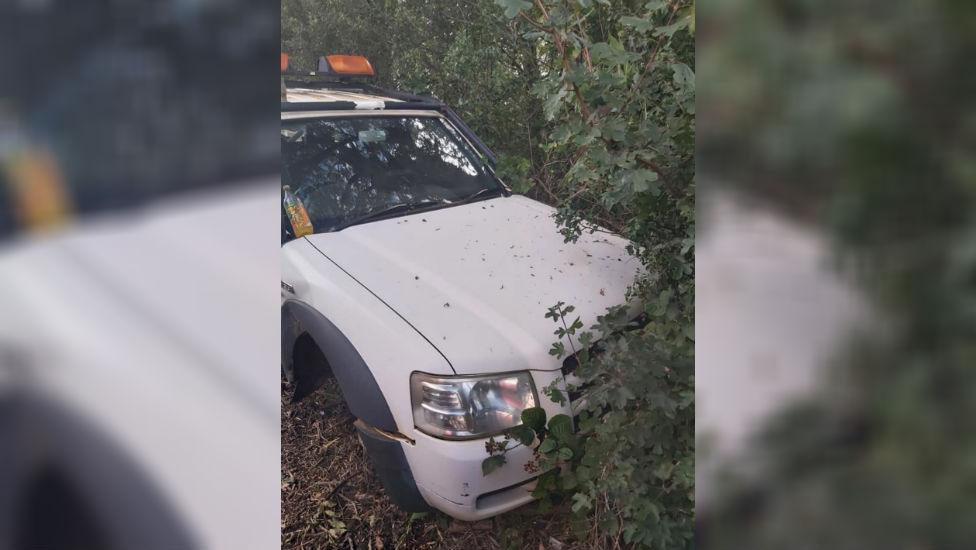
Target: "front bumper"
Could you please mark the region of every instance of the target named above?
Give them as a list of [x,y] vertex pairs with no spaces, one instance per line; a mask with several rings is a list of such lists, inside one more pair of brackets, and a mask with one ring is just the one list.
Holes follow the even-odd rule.
[[530,483],[535,475],[525,471],[524,465],[532,459],[532,450],[522,447],[508,452],[506,465],[487,476],[482,475],[481,464],[486,457],[485,440],[459,441],[447,441],[420,434],[415,446],[404,445],[404,450],[420,492],[429,505],[455,518],[468,521],[478,521],[507,511],[532,501]]
[[[405,512],[424,512],[433,507],[455,518],[468,521],[476,521],[502,513],[532,501],[531,492],[535,487],[532,475],[512,476],[519,471],[507,465],[501,470],[508,470],[508,476],[486,478],[480,475],[480,465],[486,454],[483,440],[466,442],[450,442],[422,436],[430,440],[411,443],[395,439],[357,421],[356,427],[372,464],[388,496]],[[426,476],[422,481],[414,479],[413,470],[406,460],[407,453],[414,454],[414,462]],[[516,461],[523,465],[526,460],[523,449],[509,453],[509,463]],[[442,476],[431,476],[429,472],[442,471]],[[418,444],[422,450],[413,450]]]
[[[526,470],[525,465],[533,460],[532,448],[521,446],[507,452],[507,463],[487,476],[482,474],[482,462],[488,456],[485,445],[487,438],[459,441],[438,439],[412,428],[401,434],[394,434],[370,427],[358,420],[356,426],[376,471],[388,494],[405,512],[425,511],[432,507],[460,520],[477,521],[514,509],[533,500],[531,493],[535,487],[535,474]],[[532,371],[533,378],[540,391],[554,381],[564,384],[561,371]],[[549,418],[557,414],[570,414],[569,405],[560,406],[540,394],[540,406],[545,409]]]
[[[537,474],[526,471],[525,465],[533,460],[532,449],[521,446],[508,452],[505,465],[486,476],[482,474],[481,464],[488,455],[485,446],[487,438],[463,441],[442,440],[412,429],[413,444],[400,443],[419,491],[429,505],[455,518],[468,521],[477,521],[514,509],[533,500],[531,493],[535,486],[534,479]],[[540,393],[539,400],[549,418],[557,414],[572,414],[568,405],[560,406],[543,395],[541,390],[554,381],[563,384],[563,377],[559,371],[532,371],[535,384]]]

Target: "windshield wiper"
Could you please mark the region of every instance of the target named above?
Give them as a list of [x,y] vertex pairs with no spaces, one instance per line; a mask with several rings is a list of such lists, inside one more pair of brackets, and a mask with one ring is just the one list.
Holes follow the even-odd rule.
[[348,227],[382,219],[404,213],[431,209],[452,204],[451,201],[442,200],[426,200],[414,203],[403,203],[391,206],[387,208],[372,212],[362,216],[333,227],[331,231],[340,231]]
[[500,187],[496,188],[484,188],[468,196],[452,202],[452,204],[464,204],[472,202],[484,197],[501,194],[505,194],[505,190]]
[[479,199],[501,194],[505,194],[505,189],[500,188],[484,188],[466,197],[453,201],[444,199],[434,200],[426,200],[414,203],[402,203],[364,215],[333,227],[330,231],[339,231],[352,226],[370,222],[410,212],[430,210],[446,206],[458,205],[473,202]]

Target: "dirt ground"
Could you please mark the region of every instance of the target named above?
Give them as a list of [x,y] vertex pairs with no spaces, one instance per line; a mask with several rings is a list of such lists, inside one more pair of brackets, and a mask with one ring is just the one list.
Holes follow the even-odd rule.
[[346,548],[356,550],[437,549],[533,549],[571,550],[593,546],[573,543],[565,510],[557,509],[541,515],[532,504],[492,519],[476,523],[460,522],[438,512],[426,514],[408,514],[401,511],[389,500],[372,470],[352,423],[354,419],[345,406],[332,378],[324,386],[294,405],[286,402],[284,381],[282,386],[281,433],[282,455],[281,472],[282,548],[307,550],[329,548]]

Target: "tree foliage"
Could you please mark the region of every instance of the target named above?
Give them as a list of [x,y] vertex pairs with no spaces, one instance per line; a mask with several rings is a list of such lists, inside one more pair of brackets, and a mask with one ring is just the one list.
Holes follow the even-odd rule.
[[519,40],[498,8],[490,2],[363,0],[282,0],[282,50],[289,52],[299,68],[312,70],[316,57],[328,53],[362,54],[369,57],[377,72],[377,83],[391,88],[436,96],[452,106],[482,139],[503,156],[513,154],[532,158],[531,152],[541,139],[541,109],[530,91],[539,74],[537,57],[528,45]]
[[857,335],[829,368],[822,394],[795,405],[773,421],[757,443],[756,454],[763,457],[762,474],[737,481],[723,499],[712,504],[706,526],[711,548],[783,548],[803,544],[826,548],[966,548],[976,539],[973,492],[976,480],[976,283],[976,176],[972,153],[976,138],[976,77],[968,68],[976,47],[976,3],[950,0],[930,2],[921,10],[916,2],[895,0],[883,6],[841,1],[750,2],[722,0],[716,6],[701,55],[711,82],[700,103],[708,125],[700,142],[701,163],[713,180],[823,228],[833,239],[838,264],[877,309],[882,335]]
[[[578,433],[573,434],[570,418],[560,414],[534,430],[535,440],[521,427],[509,432],[507,442],[489,444],[490,460],[498,462],[514,439],[520,444],[536,441],[537,467],[542,474],[535,493],[545,501],[567,498],[576,514],[591,514],[608,537],[652,547],[690,547],[694,504],[693,273],[694,227],[694,4],[649,2],[634,7],[625,3],[551,0],[498,0],[543,61],[544,72],[532,91],[542,102],[548,138],[543,149],[551,162],[530,177],[558,200],[558,217],[566,240],[574,240],[584,231],[601,231],[600,223],[613,227],[632,241],[631,250],[646,267],[631,291],[645,304],[646,326],[633,328],[624,307],[613,308],[587,333],[578,319],[571,320],[572,305],[557,304],[546,314],[558,324],[553,354],[561,356],[571,350],[579,364],[576,372],[585,400],[573,411],[579,415]],[[552,399],[566,400],[560,389],[549,388]]]

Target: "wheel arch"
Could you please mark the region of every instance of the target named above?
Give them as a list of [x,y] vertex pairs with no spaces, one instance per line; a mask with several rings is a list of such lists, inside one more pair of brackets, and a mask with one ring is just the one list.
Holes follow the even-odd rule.
[[315,343],[324,356],[331,371],[335,376],[350,411],[356,417],[372,426],[393,432],[398,430],[396,423],[388,403],[368,366],[355,347],[336,325],[308,304],[295,300],[288,300],[282,306],[282,369],[292,382],[296,345],[306,333]]
[[[10,447],[0,461],[0,547],[12,546],[16,543],[32,544],[35,523],[45,529],[55,530],[66,528],[56,520],[65,503],[47,498],[36,499],[41,480],[54,479],[76,499],[68,509],[85,511],[85,521],[103,536],[107,548],[188,549],[200,548],[202,542],[190,521],[171,499],[158,477],[127,450],[125,444],[72,407],[39,393],[26,390],[15,396],[0,400],[0,439]],[[69,528],[65,535],[67,544],[75,544],[72,533],[79,532]]]

